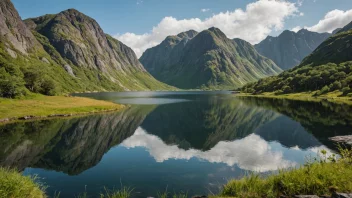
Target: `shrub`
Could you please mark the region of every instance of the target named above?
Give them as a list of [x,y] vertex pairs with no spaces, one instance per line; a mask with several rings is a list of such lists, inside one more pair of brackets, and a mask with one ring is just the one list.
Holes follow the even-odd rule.
[[13,98],[18,97],[22,95],[25,95],[24,85],[24,81],[20,78],[16,76],[13,76],[4,69],[6,68],[0,68],[0,97]]
[[43,192],[45,188],[41,185],[37,183],[36,184],[36,179],[35,177],[23,176],[21,174],[14,170],[4,169],[5,168],[0,168],[0,197],[4,197],[25,198],[42,198],[46,197],[45,193]]

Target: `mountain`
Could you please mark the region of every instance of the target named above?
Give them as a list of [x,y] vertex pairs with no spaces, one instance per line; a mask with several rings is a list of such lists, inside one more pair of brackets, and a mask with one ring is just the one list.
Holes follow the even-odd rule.
[[243,87],[242,91],[252,93],[275,92],[276,94],[300,92],[315,91],[315,95],[320,95],[334,91],[339,91],[343,93],[343,95],[351,96],[352,78],[352,53],[351,55],[352,46],[351,42],[352,38],[352,34],[351,23],[337,33],[331,36],[320,45],[308,56],[304,59],[300,65],[282,73],[280,75],[263,79],[255,83],[250,84]]
[[217,28],[212,28],[198,33],[193,30],[179,34],[175,36],[169,36],[159,45],[147,50],[140,59],[141,62],[150,73],[157,79],[168,84],[181,88],[199,88],[224,89],[243,86],[245,83],[252,82],[261,78],[281,73],[281,69],[274,64],[271,60],[260,55],[251,44],[239,39],[232,40],[227,38],[226,35]]
[[58,14],[48,15],[22,21],[17,11],[10,0],[1,0],[0,5],[0,97],[17,97],[30,92],[52,95],[70,92],[95,91],[149,90],[156,89],[170,89],[170,87],[154,79],[144,68],[137,58],[133,50],[119,41],[104,33],[96,21],[74,9],[67,10]]
[[300,64],[303,59],[317,48],[323,41],[327,39],[331,35],[328,33],[318,33],[309,31],[305,29],[303,29],[297,32],[295,32],[286,30],[277,37],[268,36],[267,38],[255,46],[256,50],[261,54],[269,58],[275,62],[281,69],[286,70],[291,68]]
[[342,28],[340,28],[334,31],[337,31],[337,33],[340,33],[348,31],[352,29],[352,22],[351,22]]

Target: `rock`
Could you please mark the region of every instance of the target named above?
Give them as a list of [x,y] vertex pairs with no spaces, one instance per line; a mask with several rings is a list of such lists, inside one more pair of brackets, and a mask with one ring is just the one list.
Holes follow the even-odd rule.
[[345,193],[333,193],[332,198],[352,198],[352,193],[349,194]]
[[35,116],[33,116],[29,115],[29,116],[20,117],[19,120],[29,120],[35,118]]
[[66,65],[64,65],[64,69],[72,76],[75,77],[75,75],[71,67],[72,66]]
[[295,195],[294,198],[320,198],[316,195]]
[[352,135],[348,135],[344,136],[337,136],[329,138],[331,140],[335,142],[348,144],[352,145]]
[[207,198],[207,196],[203,195],[201,196],[194,196],[191,198]]
[[48,61],[49,60],[44,57],[43,58],[42,56],[41,61],[45,63],[50,64],[50,62]]
[[11,57],[13,58],[17,58],[17,56],[16,52],[12,50],[9,48],[6,49],[6,50]]
[[9,122],[11,120],[8,118],[3,118],[5,119],[0,119],[0,123],[3,122]]
[[[31,31],[26,27],[14,6],[10,0],[0,0],[0,36],[4,38],[5,42],[10,44],[15,49],[19,51],[23,54],[27,55],[29,51],[32,51],[40,49],[40,44],[35,38]],[[10,55],[15,58],[15,55],[12,50],[7,50]]]

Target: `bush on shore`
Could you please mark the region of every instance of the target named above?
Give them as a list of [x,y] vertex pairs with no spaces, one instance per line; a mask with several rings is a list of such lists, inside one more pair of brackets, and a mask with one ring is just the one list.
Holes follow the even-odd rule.
[[0,197],[15,198],[45,198],[46,196],[44,192],[45,189],[46,188],[36,181],[36,177],[24,176],[23,176],[15,170],[0,168]]

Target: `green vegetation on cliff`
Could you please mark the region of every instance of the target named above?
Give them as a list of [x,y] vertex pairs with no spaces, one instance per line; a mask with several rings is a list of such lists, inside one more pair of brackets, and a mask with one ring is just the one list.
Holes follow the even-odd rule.
[[352,38],[352,29],[344,28],[345,31],[341,31],[324,41],[312,54],[305,58],[299,66],[284,72],[279,75],[262,79],[257,82],[246,85],[241,90],[247,93],[260,94],[266,92],[274,92],[277,94],[282,94],[302,92],[315,91],[315,95],[322,95],[334,91],[340,91],[346,96],[352,96],[352,54],[350,53],[352,49],[352,45],[350,42]]
[[142,90],[164,90],[171,89],[171,87],[156,80],[147,72],[138,60],[132,49],[110,36],[106,35],[95,20],[73,9],[67,10],[57,14],[28,19],[24,23],[10,0],[2,0],[0,6],[0,97],[13,98],[20,98],[31,92],[47,95],[58,95],[72,92]]
[[261,78],[277,74],[282,71],[273,61],[259,54],[251,44],[241,39],[230,39],[220,30],[216,28],[212,28],[198,33],[194,31],[190,31],[182,33],[176,36],[169,36],[159,45],[147,50],[140,59],[140,60],[145,67],[156,79],[179,88],[191,89],[195,88],[206,89],[230,89],[234,87],[240,87],[249,82],[253,82]]

